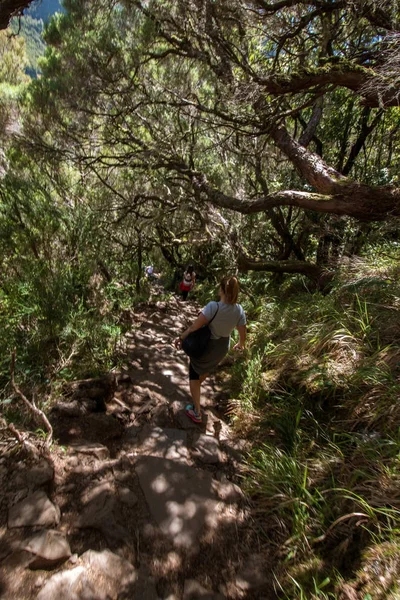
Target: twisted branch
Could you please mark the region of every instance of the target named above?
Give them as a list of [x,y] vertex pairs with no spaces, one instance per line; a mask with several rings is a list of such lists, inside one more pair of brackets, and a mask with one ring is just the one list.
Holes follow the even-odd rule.
[[12,353],[10,369],[11,381],[12,388],[17,396],[21,399],[35,420],[40,422],[48,432],[48,435],[46,439],[46,445],[48,449],[52,443],[53,431],[52,426],[43,411],[38,408],[35,404],[34,400],[30,401],[27,398],[20,389],[15,382],[15,372],[16,352],[15,348]]

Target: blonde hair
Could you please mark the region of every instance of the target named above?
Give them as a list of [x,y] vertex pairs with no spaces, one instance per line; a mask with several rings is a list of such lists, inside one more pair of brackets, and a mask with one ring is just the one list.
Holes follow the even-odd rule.
[[221,287],[223,294],[224,292],[226,302],[230,304],[236,304],[238,299],[239,289],[239,284],[238,279],[234,276],[225,276],[221,281]]

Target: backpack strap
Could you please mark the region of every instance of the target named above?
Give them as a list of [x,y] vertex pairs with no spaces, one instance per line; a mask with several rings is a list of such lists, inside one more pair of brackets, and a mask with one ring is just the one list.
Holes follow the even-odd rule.
[[219,304],[217,301],[217,309],[211,320],[208,323],[209,326],[210,324],[214,319],[218,312],[219,308]]

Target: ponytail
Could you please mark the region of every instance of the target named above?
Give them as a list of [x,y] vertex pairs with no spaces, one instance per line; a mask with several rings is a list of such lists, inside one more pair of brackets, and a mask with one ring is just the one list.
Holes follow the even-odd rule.
[[238,299],[239,289],[239,284],[238,279],[234,276],[230,276],[232,277],[226,276],[221,281],[221,287],[223,294],[224,292],[226,302],[230,304],[236,304]]

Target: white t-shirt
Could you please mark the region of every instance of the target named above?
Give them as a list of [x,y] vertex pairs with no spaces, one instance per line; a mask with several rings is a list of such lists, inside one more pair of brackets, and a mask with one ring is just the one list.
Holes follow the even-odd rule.
[[[202,309],[202,313],[210,323],[210,321],[216,313],[215,317],[209,325],[211,332],[211,339],[218,339],[222,337],[229,337],[233,330],[239,325],[246,325],[246,318],[244,310],[240,304],[227,304],[220,301],[218,302],[210,302]],[[218,313],[216,314],[217,306],[218,304]]]

